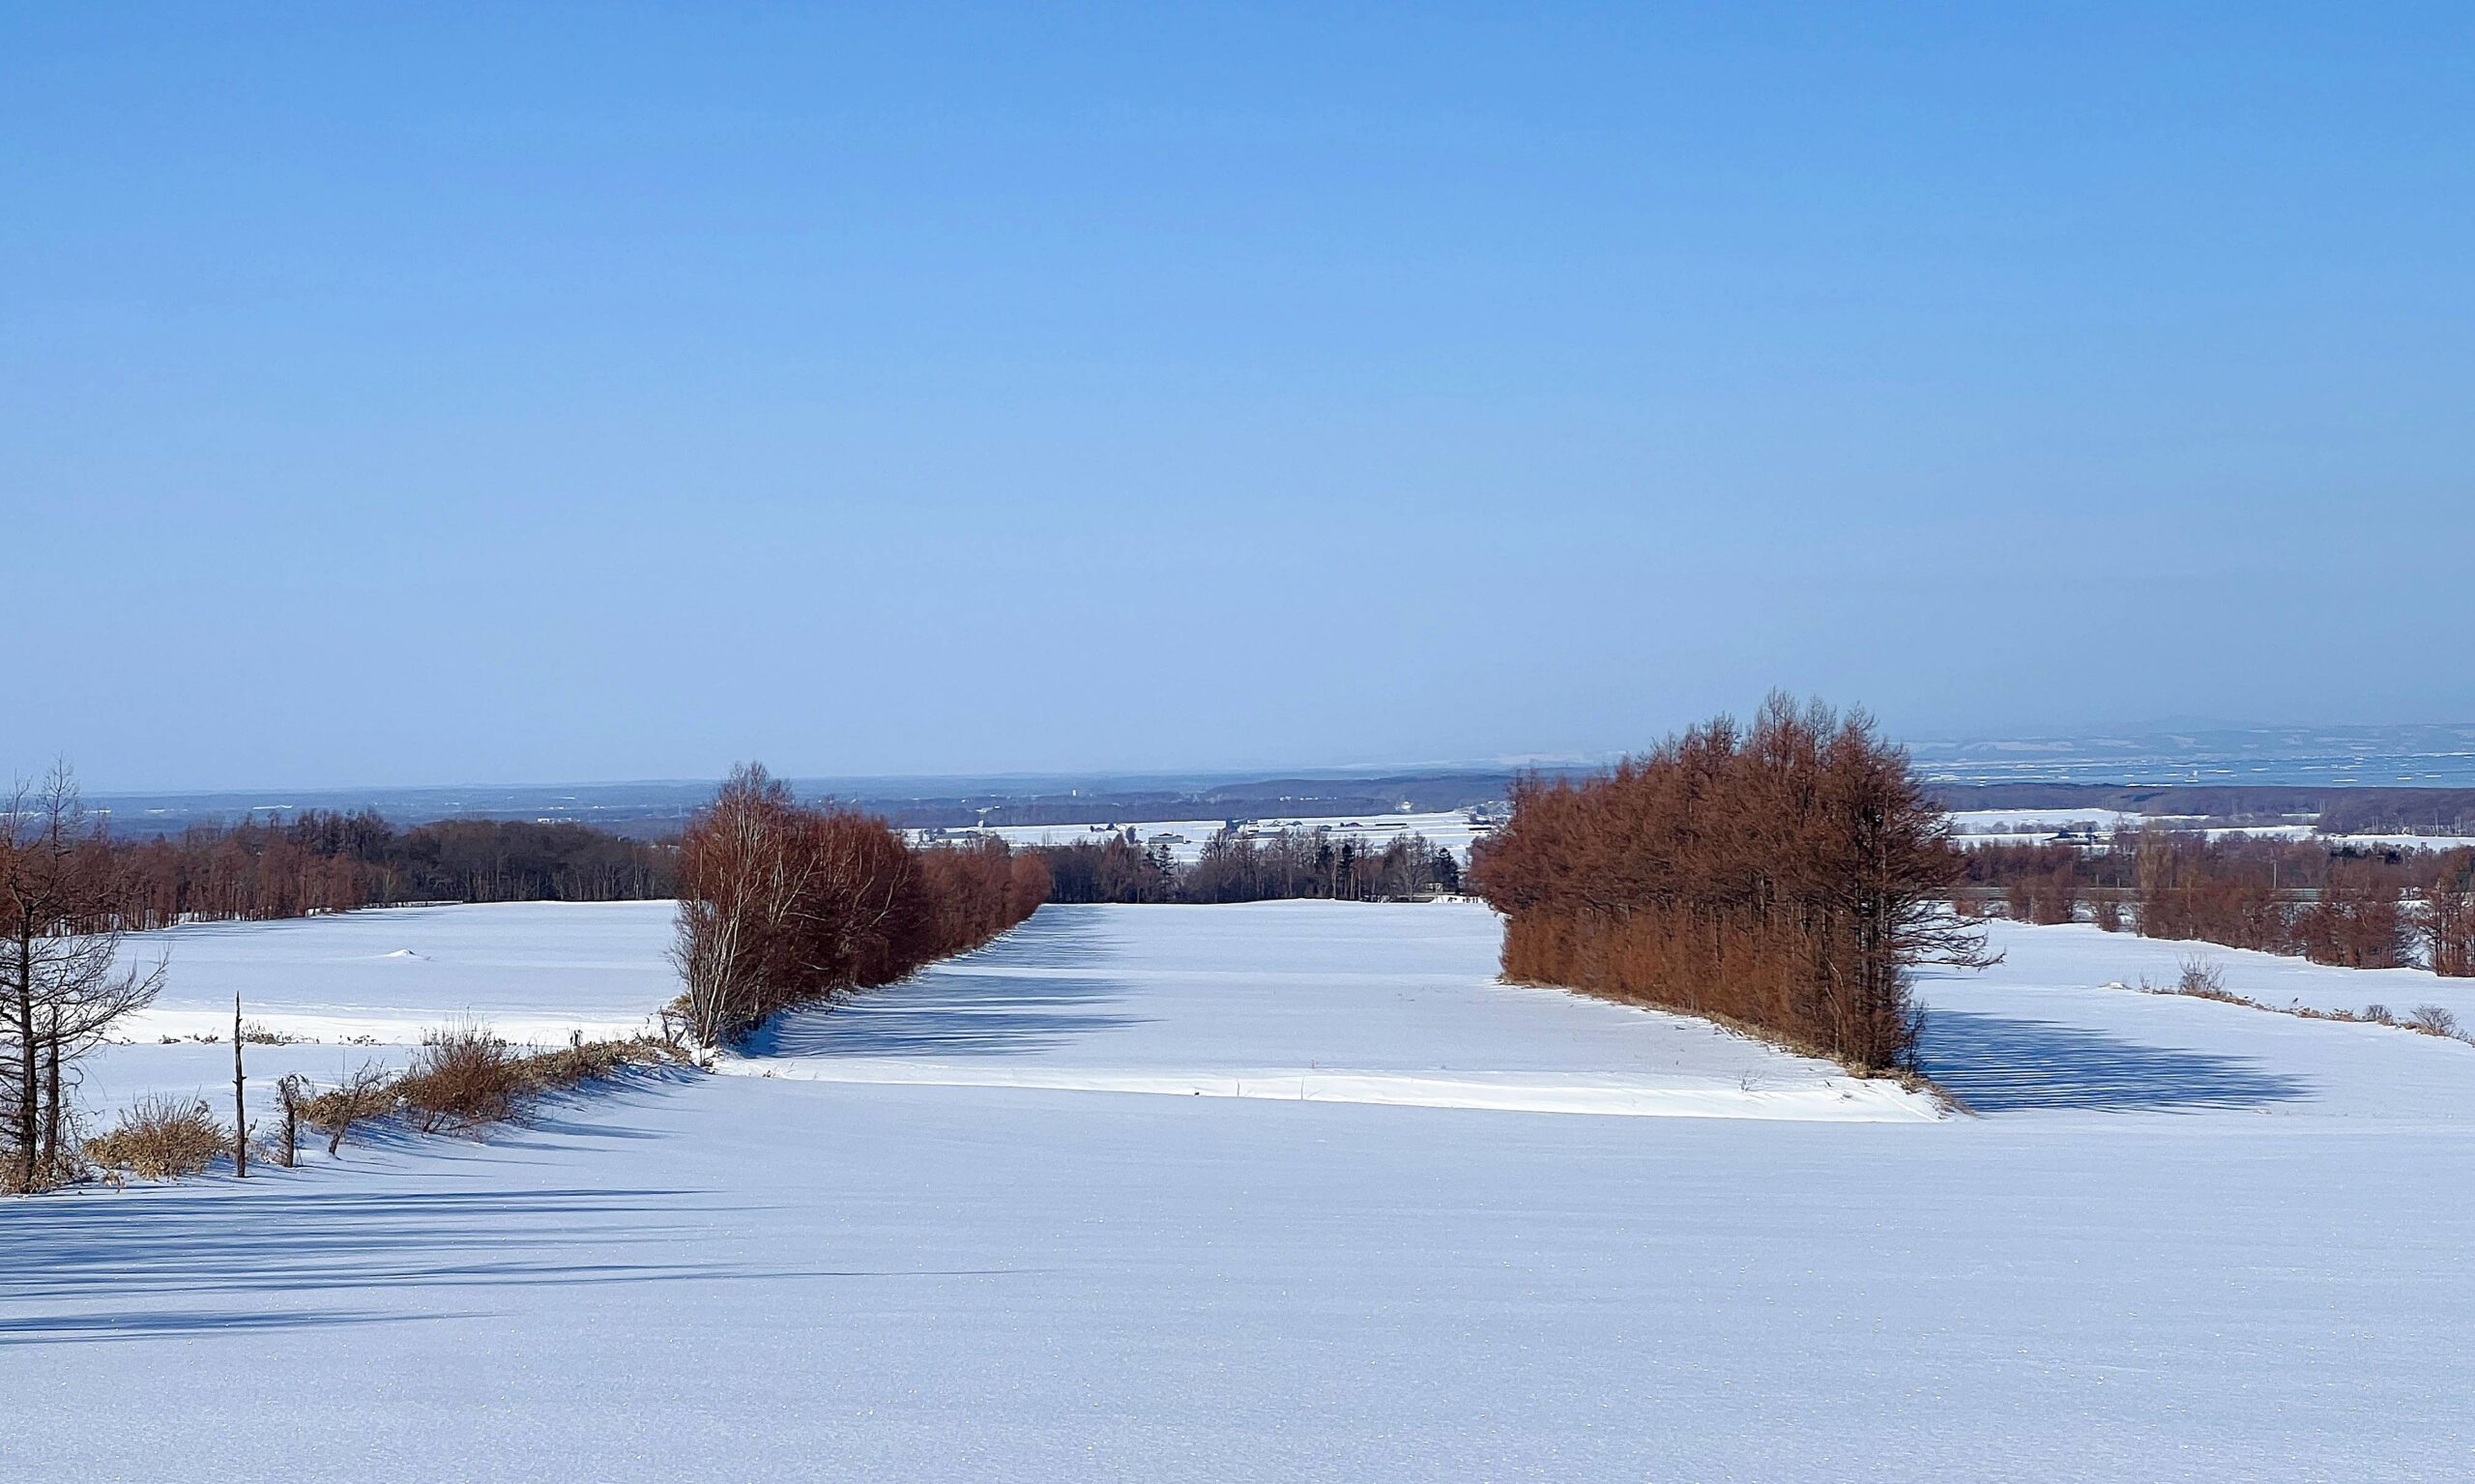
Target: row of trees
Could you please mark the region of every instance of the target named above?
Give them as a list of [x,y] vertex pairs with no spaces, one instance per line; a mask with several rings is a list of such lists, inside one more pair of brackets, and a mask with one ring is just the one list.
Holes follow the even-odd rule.
[[2011,917],[2039,924],[2075,921],[2085,902],[2098,925],[2163,939],[2203,941],[2309,958],[2316,962],[2354,968],[2385,968],[2419,963],[2448,976],[2475,976],[2475,850],[2426,851],[2343,846],[2237,834],[2211,839],[2199,833],[2125,829],[2092,852],[2069,844],[1989,846],[1967,852],[1964,904],[1998,893]]
[[991,838],[957,847],[912,848],[880,819],[844,809],[801,804],[760,766],[735,769],[712,805],[694,818],[679,842],[676,870],[680,907],[675,957],[687,986],[682,1002],[689,1033],[705,1045],[724,1045],[781,1009],[854,988],[891,983],[931,961],[976,946],[1027,917],[1050,895],[1049,873],[1041,860]]
[[116,887],[111,909],[119,927],[149,928],[200,919],[270,919],[417,901],[641,900],[668,896],[672,887],[669,846],[630,840],[576,824],[455,819],[399,829],[374,811],[344,813],[309,811],[288,822],[194,827],[180,836],[110,845]]
[[1217,836],[1206,844],[1198,860],[1181,866],[1163,845],[1141,846],[1132,830],[1100,840],[1034,848],[1051,871],[1053,901],[1085,903],[1224,903],[1308,898],[1370,901],[1413,900],[1437,892],[1460,889],[1461,865],[1451,852],[1412,833],[1377,843],[1363,838],[1287,830],[1257,837]]
[[1502,961],[1507,976],[1739,1021],[1863,1070],[1913,1068],[1920,1015],[1910,998],[1911,970],[1923,963],[1982,964],[1984,934],[1944,912],[1943,899],[1963,868],[1939,810],[1910,772],[1906,753],[1878,735],[1870,718],[1773,695],[1748,728],[1724,715],[1590,780],[1526,779],[1516,787],[1510,824],[1481,847],[1470,872],[1474,888],[1508,918]]

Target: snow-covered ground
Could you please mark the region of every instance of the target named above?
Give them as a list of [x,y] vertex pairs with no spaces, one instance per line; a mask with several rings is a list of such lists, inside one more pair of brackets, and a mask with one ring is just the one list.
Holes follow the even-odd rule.
[[1470,903],[1367,904],[1299,901],[1242,906],[1164,906],[1134,913],[1072,906],[1046,909],[998,951],[952,963],[826,1015],[790,1017],[724,1065],[739,1074],[859,1083],[1015,1087],[1582,1113],[1804,1119],[1932,1119],[1939,1110],[1928,1098],[1780,1053],[1704,1023],[1566,994],[1491,982],[1500,933],[1494,914]]
[[[2056,831],[2075,827],[2094,829],[2100,835],[2120,829],[2137,829],[2145,824],[2175,830],[2193,830],[2199,821],[2195,815],[2148,815],[2106,809],[2036,809],[1951,810],[1945,815],[1960,844],[1972,847],[1993,844],[2039,844],[2050,840]],[[2381,848],[2443,851],[2475,846],[2475,836],[2433,833],[2418,834],[2372,832],[2322,834],[2312,822],[2291,822],[2233,828],[2212,827],[2197,830],[2212,840],[2236,835],[2295,840],[2315,839],[2334,847]]]
[[[791,1018],[769,1045],[776,1076],[719,1076],[564,1099],[485,1143],[409,1141],[291,1173],[0,1204],[0,1393],[19,1400],[0,1437],[0,1478],[165,1479],[856,1478],[2024,1480],[2462,1478],[2475,1446],[2475,1287],[2462,1197],[2475,1171],[2475,1046],[2114,988],[2155,946],[2083,930],[1995,925],[2002,967],[1928,980],[1930,1062],[1982,1115],[1956,1119],[1638,1118],[1274,1097],[1165,1096],[1022,1083],[1038,1074],[1344,1069],[1383,1076],[1577,1074],[1789,1087],[1822,1070],[1667,1017],[1492,984],[1493,926],[1477,907],[1266,904],[1239,908],[1049,908],[1014,935],[870,1003]],[[866,1062],[932,1073],[876,1080],[791,1074]],[[2348,972],[2295,966],[2349,1004]]]
[[2439,1004],[2454,1011],[2469,1028],[2475,1028],[2475,979],[2441,977],[2425,969],[2340,970],[2292,957],[2204,943],[2143,939],[2127,934],[2108,934],[2088,923],[2033,928],[2000,921],[1990,923],[2008,957],[2002,978],[2074,983],[2172,986],[2184,963],[2196,959],[2219,969],[2226,991],[2272,1006],[2359,1012],[2375,1004],[2402,1014],[2419,1004]]
[[675,904],[656,902],[535,903],[374,909],[284,921],[206,923],[129,936],[124,942],[125,962],[170,964],[166,989],[140,1020],[142,1033],[229,1032],[236,992],[248,1018],[330,1041],[362,1034],[392,1037],[437,1023],[443,1014],[465,1013],[488,1020],[513,1038],[564,1041],[571,1029],[594,1034],[626,1033],[678,993],[676,975],[665,957],[673,937]]
[[597,1038],[643,1032],[680,987],[665,956],[673,935],[674,904],[659,901],[600,904],[539,903],[380,909],[283,921],[204,923],[129,936],[123,943],[124,964],[167,966],[166,987],[153,1006],[122,1023],[113,1034],[128,1043],[86,1059],[78,1099],[99,1126],[144,1092],[197,1094],[225,1111],[230,1092],[234,995],[240,995],[245,1022],[296,1041],[247,1048],[254,1118],[266,1116],[277,1078],[293,1071],[328,1083],[366,1062],[401,1066],[426,1031],[460,1018],[481,1020],[516,1044],[564,1045],[573,1032]]
[[1945,816],[1954,831],[1962,835],[2045,833],[2075,826],[2091,827],[2101,831],[2140,825],[2144,817],[2137,813],[2101,808],[2024,808],[2016,809],[1962,810],[1947,811]]

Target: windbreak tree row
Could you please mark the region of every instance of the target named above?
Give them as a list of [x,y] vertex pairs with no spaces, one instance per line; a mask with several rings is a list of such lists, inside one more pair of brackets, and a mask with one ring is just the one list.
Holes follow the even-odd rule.
[[1906,753],[1878,735],[1869,717],[1772,696],[1748,728],[1722,716],[1586,781],[1527,779],[1516,786],[1510,823],[1480,849],[1470,870],[1474,889],[1508,917],[1502,962],[1507,977],[1734,1021],[1864,1072],[1913,1069],[1920,1016],[1909,995],[1912,971],[1922,963],[1982,964],[1984,936],[1944,910],[1943,897],[1962,868],[1940,811],[1910,772]]
[[2099,926],[2114,930],[2128,925],[2142,936],[2301,955],[2316,962],[2351,968],[2388,968],[2419,963],[2444,976],[2475,976],[2475,851],[2368,847],[2238,834],[2209,838],[2204,832],[2117,829],[2102,848],[2085,851],[2072,844],[1986,846],[1966,852],[1965,906],[1976,908],[1983,896],[1996,895],[2015,919],[2044,924],[2076,922],[2084,904]]
[[681,912],[675,956],[688,989],[681,999],[690,1034],[707,1046],[724,1045],[782,1009],[856,988],[891,983],[934,960],[971,949],[1025,919],[1048,897],[1049,879],[1043,862],[993,839],[957,847],[912,848],[880,819],[845,809],[799,803],[786,785],[752,764],[735,770],[713,803],[693,821],[680,840],[676,864]]
[[669,846],[623,838],[580,824],[452,819],[400,829],[374,811],[308,811],[288,822],[196,826],[178,836],[136,841],[111,839],[99,829],[81,840],[100,926],[138,931],[198,920],[269,920],[408,902],[613,901],[661,898],[670,895]]

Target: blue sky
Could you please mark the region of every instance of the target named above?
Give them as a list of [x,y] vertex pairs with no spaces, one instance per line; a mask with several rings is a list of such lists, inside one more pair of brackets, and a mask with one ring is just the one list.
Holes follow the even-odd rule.
[[1620,749],[1779,685],[1870,706],[1906,735],[2121,723],[2167,713],[2365,723],[2475,717],[2468,597],[2475,537],[2475,13],[2462,6],[858,8],[854,7],[12,7],[0,33],[0,642],[16,658],[0,768],[73,757],[93,789],[702,776],[750,755],[793,774],[1405,762]]

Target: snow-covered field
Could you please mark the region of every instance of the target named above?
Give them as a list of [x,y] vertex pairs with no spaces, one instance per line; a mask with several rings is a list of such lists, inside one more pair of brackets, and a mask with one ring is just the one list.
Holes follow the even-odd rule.
[[2174,985],[2183,964],[2196,959],[2219,969],[2227,991],[2270,1006],[2359,1012],[2375,1004],[2401,1014],[2420,1004],[2438,1004],[2450,1009],[2471,1029],[2475,1029],[2475,979],[2441,977],[2425,969],[2338,970],[2292,957],[2204,943],[2142,939],[2127,934],[2108,934],[2087,923],[2036,928],[1998,922],[1994,925],[2009,959],[2000,972],[2003,977],[2031,976],[2044,981]]
[[[2075,827],[2092,828],[2101,834],[2122,829],[2137,829],[2146,824],[2172,830],[2194,830],[2198,817],[2174,815],[2148,816],[2108,809],[2030,809],[1949,811],[1945,816],[1962,846],[2046,843],[2056,831]],[[2294,840],[2315,839],[2334,847],[2381,848],[2443,851],[2475,846],[2475,836],[2433,833],[2418,834],[2367,832],[2323,834],[2309,821],[2237,827],[2211,827],[2196,831],[2215,840],[2233,835]]]
[[1063,906],[1047,909],[1005,946],[864,998],[830,1015],[796,1017],[761,1036],[723,1069],[746,1075],[854,1083],[1055,1089],[1600,1114],[1910,1120],[1939,1116],[1930,1099],[1776,1052],[1703,1023],[1565,994],[1491,982],[1500,932],[1493,913],[1468,903],[1363,904],[1301,901],[1245,906],[1165,906],[1131,912]]
[[2021,808],[2017,809],[1949,810],[1945,815],[1955,832],[1964,835],[2010,835],[2037,832],[2048,834],[2067,827],[2087,826],[2102,831],[2128,827],[2137,828],[2144,817],[2136,813],[2101,808]]
[[221,1111],[228,1105],[235,993],[246,1024],[296,1039],[294,1044],[248,1047],[253,1108],[271,1107],[275,1080],[291,1071],[329,1083],[366,1061],[401,1066],[424,1032],[459,1018],[481,1020],[517,1044],[558,1045],[575,1032],[594,1038],[641,1033],[680,988],[667,958],[675,910],[669,901],[602,904],[543,903],[380,909],[283,921],[205,923],[130,936],[123,944],[125,964],[168,966],[166,988],[152,1006],[117,1027],[115,1036],[131,1043],[88,1058],[79,1101],[100,1125],[143,1092],[200,1093]]
[[[2008,960],[1986,975],[1931,978],[1930,1062],[1981,1116],[1644,1118],[1322,1097],[1159,1095],[1261,1074],[1694,1089],[1716,1104],[1826,1083],[1827,1069],[1660,1015],[1492,984],[1493,922],[1474,906],[1292,903],[1214,908],[1048,908],[1010,937],[860,1005],[793,1017],[734,1075],[567,1098],[485,1143],[407,1141],[289,1173],[0,1204],[0,1393],[18,1400],[0,1435],[0,1478],[846,1478],[2031,1480],[2456,1479],[2475,1455],[2475,1286],[2463,1195],[2475,1171],[2475,1046],[2108,987],[2166,946],[2082,929],[1993,925]],[[2279,991],[2360,1003],[2359,975],[2296,964]],[[607,953],[655,973],[654,945]]]

